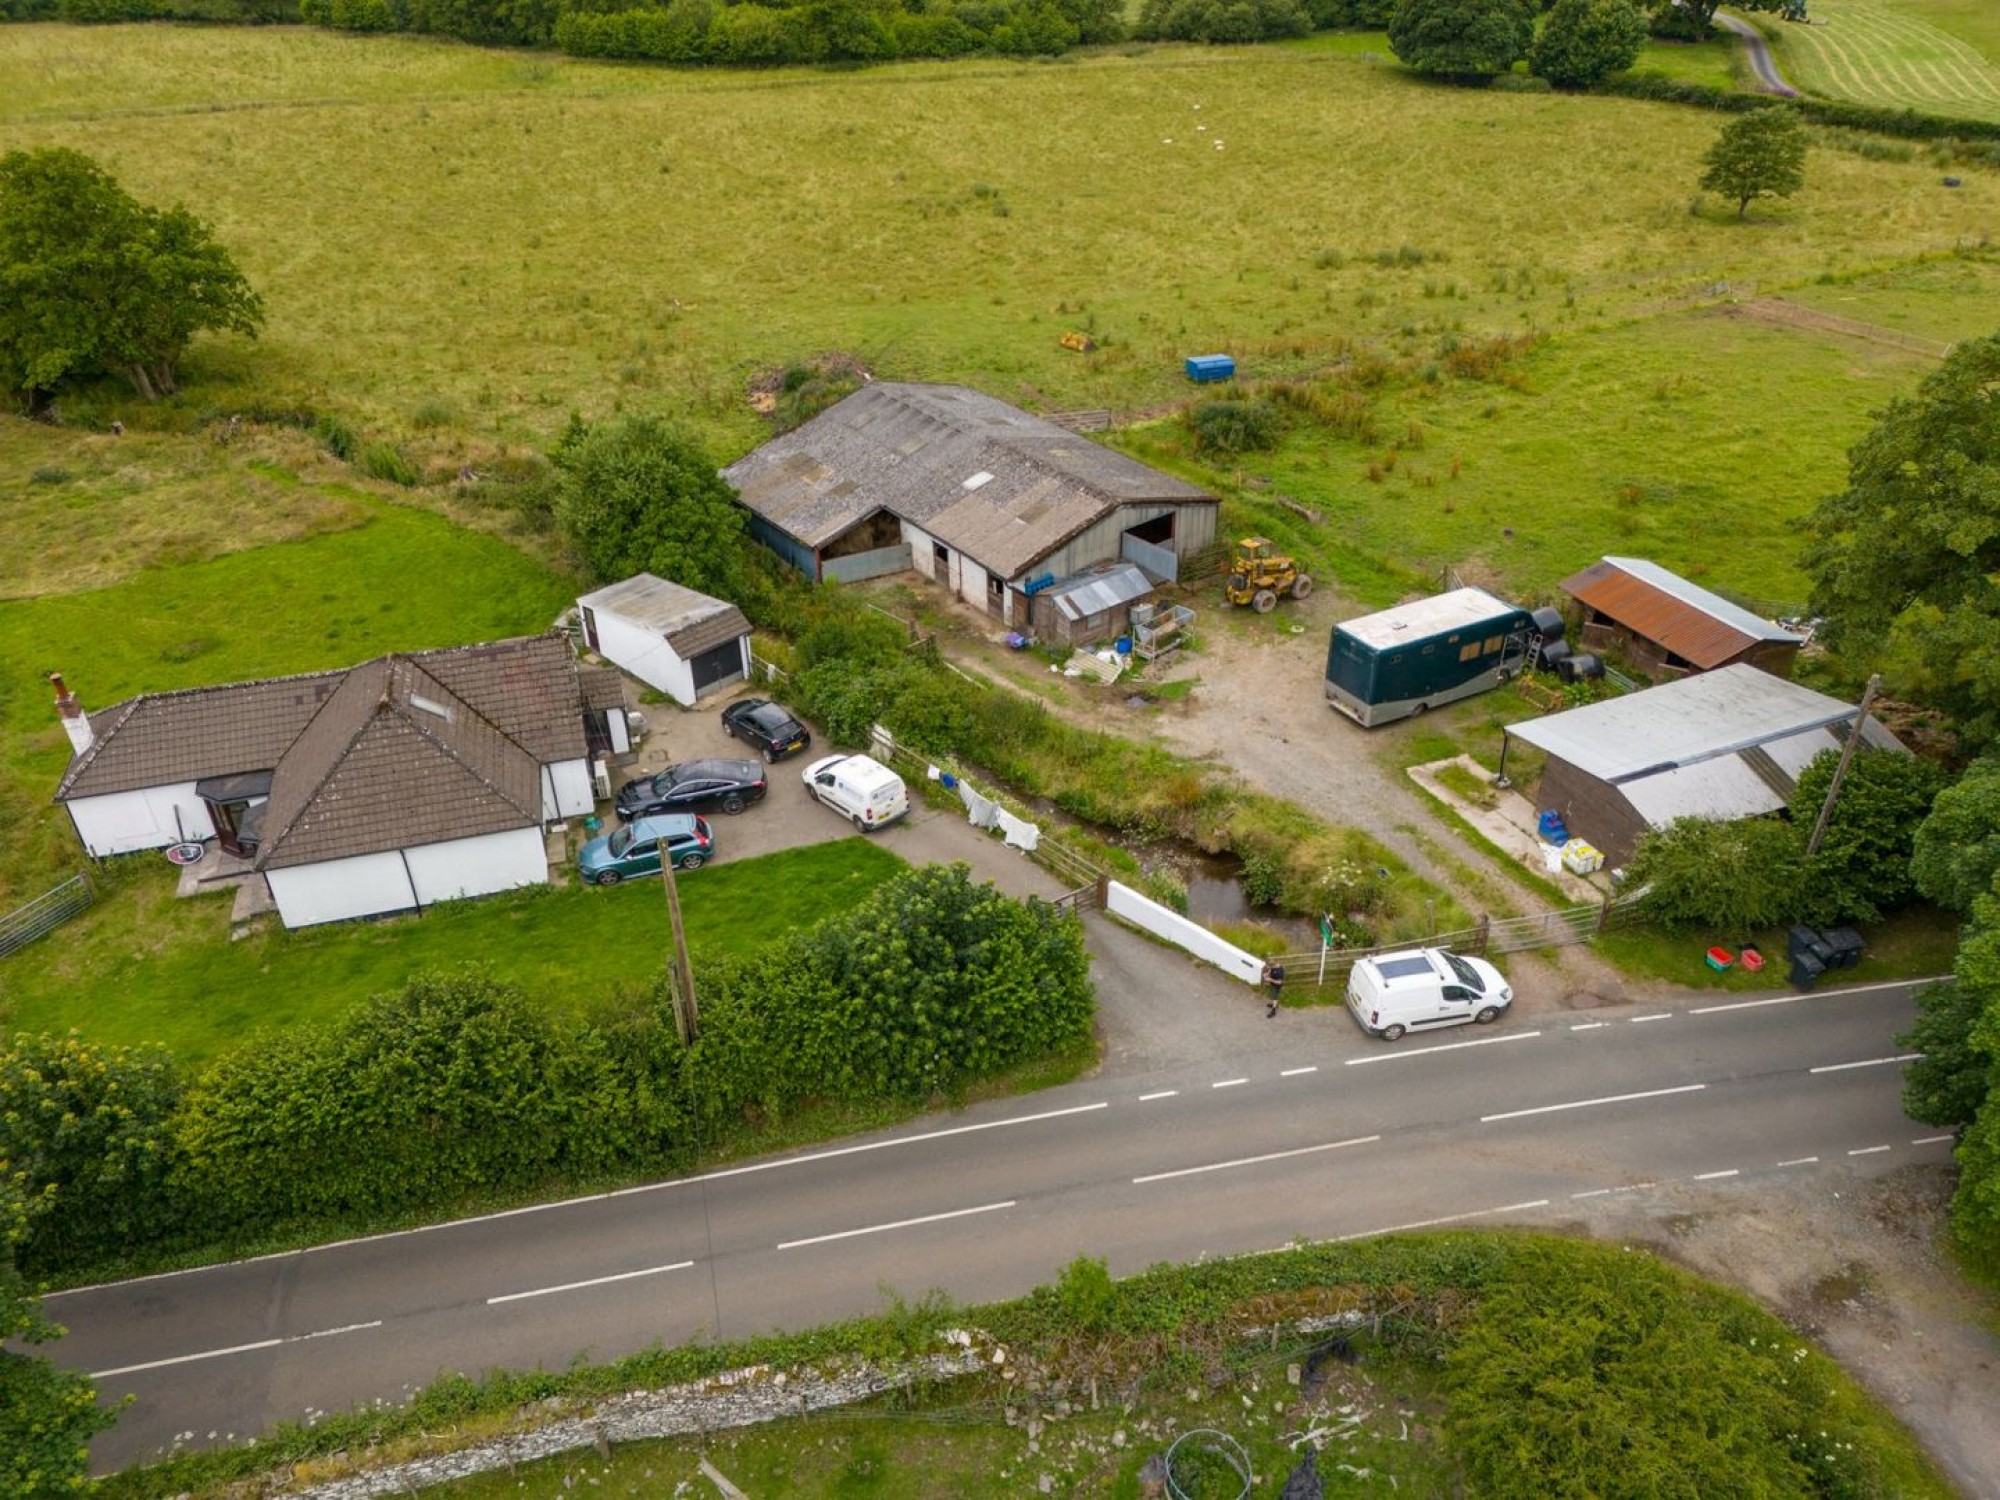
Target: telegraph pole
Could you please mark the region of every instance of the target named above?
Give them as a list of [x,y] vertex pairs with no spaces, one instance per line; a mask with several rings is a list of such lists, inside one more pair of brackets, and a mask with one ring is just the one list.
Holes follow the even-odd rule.
[[1809,860],[1816,855],[1829,821],[1851,761],[1861,741],[1863,728],[1870,708],[1880,688],[1880,678],[1878,673],[1870,677],[1807,846],[1806,856]]
[[692,1045],[698,1036],[698,1008],[673,863],[667,839],[662,837],[657,844],[674,947],[673,961],[668,975],[671,998],[678,1032],[683,1045]]

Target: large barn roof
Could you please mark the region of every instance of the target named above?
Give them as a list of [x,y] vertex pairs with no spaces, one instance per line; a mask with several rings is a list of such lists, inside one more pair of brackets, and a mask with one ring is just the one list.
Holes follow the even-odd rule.
[[[1740,662],[1647,689],[1505,727],[1509,737],[1533,745],[1600,780],[1624,788],[1636,807],[1642,799],[1631,784],[1662,777],[1660,796],[1677,783],[1718,788],[1712,795],[1727,799],[1721,784],[1741,778],[1731,759],[1758,750],[1792,776],[1818,751],[1840,743],[1831,729],[1854,719],[1854,706]],[[1894,737],[1871,718],[1864,727],[1864,744],[1901,750]],[[1709,792],[1677,793],[1677,801],[1698,801]]]
[[1696,667],[1707,670],[1724,664],[1758,642],[1803,643],[1803,638],[1645,559],[1608,556],[1562,582],[1560,587],[1582,603],[1643,638],[1652,641]]
[[810,547],[821,547],[871,515],[883,511],[914,524],[1003,578],[1016,576],[1119,506],[1218,503],[1204,491],[984,394],[960,386],[878,382],[865,386],[805,424],[750,453],[722,472],[751,510]]

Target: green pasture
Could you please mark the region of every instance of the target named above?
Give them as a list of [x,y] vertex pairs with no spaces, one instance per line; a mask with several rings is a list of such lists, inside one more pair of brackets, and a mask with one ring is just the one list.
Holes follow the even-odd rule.
[[[1605,552],[1645,556],[1712,587],[1778,603],[1801,601],[1807,588],[1797,566],[1796,519],[1845,482],[1846,448],[1867,430],[1870,412],[1914,385],[1935,362],[1893,346],[1805,333],[1705,308],[1555,338],[1508,367],[1509,382],[1454,381],[1393,391],[1378,403],[1376,441],[1367,444],[1300,424],[1274,453],[1246,455],[1237,470],[1254,483],[1238,496],[1285,545],[1307,551],[1358,604],[1385,605],[1446,568],[1537,598]],[[1858,320],[1895,305],[1913,327],[1959,317],[1972,327],[2000,327],[2000,277],[1993,266],[1936,267],[1937,288],[1809,287],[1803,301],[1825,294],[1829,310]],[[1173,460],[1186,441],[1180,423],[1168,422],[1135,431],[1126,442],[1139,456]],[[1274,492],[1305,503],[1323,518],[1317,527],[1263,499]],[[1371,559],[1394,558],[1400,569],[1384,572]]]
[[[371,995],[399,988],[413,973],[477,961],[551,1005],[574,1010],[647,987],[667,962],[671,941],[661,884],[647,880],[605,890],[566,884],[432,908],[420,917],[260,932],[232,942],[229,921],[232,893],[175,900],[172,871],[161,862],[121,872],[90,917],[5,961],[0,1027],[9,1033],[78,1030],[94,1041],[118,1044],[162,1043],[183,1062],[202,1062],[257,1031],[331,1019]],[[855,904],[906,866],[897,856],[856,835],[734,863],[727,859],[677,881],[691,947],[699,954],[742,954]]]
[[[1185,398],[1181,358],[1222,349],[1259,375],[1316,368],[1352,343],[1437,331],[1568,327],[1651,312],[1723,280],[1789,285],[1975,239],[2000,218],[2000,179],[1976,173],[1959,193],[1938,192],[1930,166],[1821,154],[1806,193],[1747,229],[1688,212],[1712,116],[1633,100],[1466,91],[1334,49],[1134,48],[1051,63],[912,64],[858,71],[691,72],[484,53],[454,44],[299,32],[36,25],[0,28],[0,124],[11,144],[88,148],[144,198],[189,200],[211,217],[269,306],[263,339],[204,343],[188,370],[209,406],[258,393],[308,392],[378,430],[410,429],[418,411],[451,410],[469,435],[547,438],[573,409],[666,408],[693,412],[727,453],[757,440],[742,385],[755,371],[827,349],[853,350],[885,375],[965,381],[1030,406],[1142,409]],[[1070,328],[1093,334],[1098,352],[1072,355],[1057,342]]]
[[1805,92],[1891,108],[1910,108],[1943,115],[2000,120],[2000,23],[1993,19],[1993,6],[1901,0],[1812,0],[1810,25],[1785,24],[1766,17],[1760,20],[1782,74]]
[[[0,844],[0,903],[9,906],[72,874],[83,861],[67,817],[49,802],[70,749],[51,708],[46,673],[60,670],[89,710],[101,709],[137,693],[346,666],[386,651],[446,646],[545,630],[573,593],[563,580],[502,541],[464,529],[435,514],[357,497],[340,530],[189,563],[145,569],[120,584],[88,591],[0,601],[0,819],[9,834]],[[11,532],[8,545],[33,545],[33,531]]]

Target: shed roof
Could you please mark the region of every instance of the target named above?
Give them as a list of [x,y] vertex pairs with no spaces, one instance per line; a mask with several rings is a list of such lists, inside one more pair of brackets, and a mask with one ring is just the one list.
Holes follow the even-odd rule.
[[1803,643],[1803,638],[1645,559],[1608,556],[1561,583],[1563,589],[1584,604],[1703,670],[1718,667],[1758,642]]
[[713,647],[751,633],[752,627],[738,606],[645,572],[580,597],[579,604],[596,612],[612,614],[666,640],[680,659],[686,661]]
[[[1509,736],[1533,745],[1599,779],[1619,786],[1666,772],[1706,765],[1761,746],[1778,758],[1773,744],[1852,720],[1855,706],[1745,664],[1735,662],[1719,669],[1506,727]],[[1864,727],[1864,742],[1883,748],[1902,748],[1892,735],[1871,718]],[[1707,775],[1734,774],[1726,771],[1703,772]]]
[[1153,582],[1137,564],[1119,563],[1086,572],[1058,582],[1047,591],[1056,606],[1067,620],[1077,621],[1141,599],[1154,588]]
[[753,451],[722,472],[750,509],[808,546],[820,547],[882,510],[913,524],[1002,577],[1014,578],[1119,506],[1217,505],[1208,493],[980,392],[957,386],[876,381],[806,423]]
[[1478,588],[1465,587],[1339,623],[1338,630],[1375,649],[1422,639],[1457,628],[1467,628],[1518,612],[1518,608]]

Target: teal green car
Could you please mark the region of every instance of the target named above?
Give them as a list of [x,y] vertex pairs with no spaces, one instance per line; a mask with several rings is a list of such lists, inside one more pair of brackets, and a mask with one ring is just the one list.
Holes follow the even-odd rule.
[[712,832],[706,820],[694,814],[663,814],[640,818],[608,835],[589,841],[578,854],[578,874],[585,884],[609,886],[626,879],[656,874],[661,870],[661,845],[664,840],[676,870],[694,870],[715,856]]

